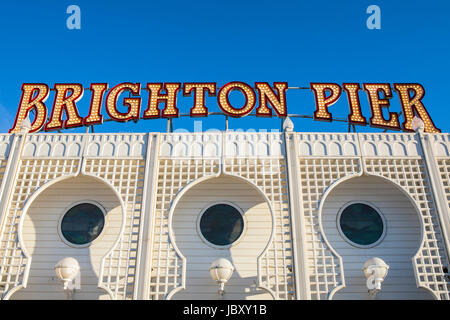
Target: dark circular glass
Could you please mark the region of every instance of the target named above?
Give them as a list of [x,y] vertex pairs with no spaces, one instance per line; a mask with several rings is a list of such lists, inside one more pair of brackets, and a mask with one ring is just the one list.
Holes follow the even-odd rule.
[[383,234],[384,226],[382,218],[375,209],[368,205],[361,203],[356,203],[350,205],[343,210],[340,217],[340,227],[345,236],[351,241],[359,245],[370,245],[375,243],[380,239]]
[[71,208],[64,216],[61,223],[61,233],[68,242],[78,245],[83,245],[91,242],[97,238],[102,231],[104,226],[104,215],[101,209],[96,205],[89,203],[82,203],[84,204],[79,204]]
[[229,245],[236,241],[239,238],[243,231],[244,223],[243,218],[239,211],[233,206],[226,204],[216,204],[206,210],[201,217],[200,222],[200,231],[205,239],[215,245],[222,246]]

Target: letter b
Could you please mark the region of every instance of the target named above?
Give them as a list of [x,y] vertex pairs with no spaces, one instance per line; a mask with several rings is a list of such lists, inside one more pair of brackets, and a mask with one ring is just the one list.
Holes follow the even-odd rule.
[[265,314],[267,313],[266,309],[266,305],[260,305],[260,309],[259,313],[260,315]]
[[230,311],[229,313],[233,315],[236,314],[237,314],[237,305],[230,305]]

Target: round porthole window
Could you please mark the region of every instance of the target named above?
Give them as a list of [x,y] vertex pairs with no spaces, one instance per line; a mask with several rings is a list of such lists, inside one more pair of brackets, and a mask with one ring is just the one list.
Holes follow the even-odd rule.
[[355,203],[348,204],[341,210],[338,216],[338,224],[339,230],[345,239],[355,246],[365,248],[374,246],[381,242],[385,234],[385,222],[383,216],[372,206],[366,203],[358,202],[353,202]]
[[60,223],[60,232],[64,240],[70,244],[80,246],[88,245],[90,243],[98,237],[104,228],[105,216],[104,210],[100,206],[93,203],[80,203],[73,206],[64,214]]
[[209,207],[201,214],[198,226],[200,233],[204,240],[213,245],[227,247],[239,239],[244,229],[244,220],[241,211],[235,206],[225,203],[218,203],[220,204],[215,204]]

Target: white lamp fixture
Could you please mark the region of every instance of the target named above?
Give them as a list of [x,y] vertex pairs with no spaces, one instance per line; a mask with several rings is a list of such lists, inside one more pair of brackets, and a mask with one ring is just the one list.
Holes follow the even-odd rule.
[[230,261],[224,258],[221,258],[214,261],[211,265],[209,269],[211,277],[219,285],[219,289],[218,293],[219,295],[219,299],[223,299],[222,298],[225,292],[224,287],[226,283],[231,277],[234,270],[235,269]]
[[381,284],[384,280],[388,272],[389,267],[381,258],[375,257],[366,261],[362,270],[363,270],[365,276],[367,280],[366,285],[368,289],[369,295],[371,299],[375,299],[377,294],[381,289]]
[[67,299],[71,299],[75,289],[81,289],[80,282],[80,267],[78,262],[75,258],[71,257],[67,257],[62,259],[56,264],[54,268],[57,276],[63,282],[64,286],[63,287],[67,295]]

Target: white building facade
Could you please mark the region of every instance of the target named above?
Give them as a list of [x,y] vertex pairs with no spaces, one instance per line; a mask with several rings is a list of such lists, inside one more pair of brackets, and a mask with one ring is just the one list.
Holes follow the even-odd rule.
[[[258,133],[216,132],[188,133],[34,134],[22,133],[0,135],[0,298],[5,299],[66,299],[65,292],[55,273],[55,264],[64,257],[74,257],[80,264],[81,286],[74,292],[73,299],[217,299],[217,284],[210,278],[209,266],[217,258],[226,258],[234,265],[234,272],[225,286],[224,299],[322,299],[370,299],[363,270],[364,262],[374,257],[382,259],[390,267],[376,299],[450,299],[449,259],[450,203],[450,134],[406,133],[300,133],[288,128],[284,133]],[[101,209],[104,219],[95,239],[85,244],[72,243],[64,232],[64,216],[78,204],[90,204]],[[217,204],[232,207],[241,214],[240,229],[232,243],[224,245],[213,244],[202,228],[202,217],[208,209]],[[342,223],[347,207],[353,204],[368,206],[377,214],[382,230],[376,240],[368,245],[353,242]]]

